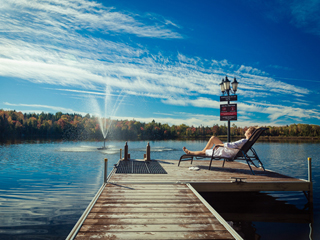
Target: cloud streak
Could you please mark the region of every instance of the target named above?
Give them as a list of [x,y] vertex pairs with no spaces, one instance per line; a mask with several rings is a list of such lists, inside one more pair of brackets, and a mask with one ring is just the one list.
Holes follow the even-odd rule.
[[[65,108],[57,106],[53,106],[37,104],[21,104],[23,103],[15,104],[7,102],[2,103],[7,106],[14,107],[21,107],[36,108],[40,109],[44,108],[45,109],[49,109],[56,112],[71,113],[75,113],[77,112],[72,109],[70,108]],[[32,111],[28,110],[28,112],[42,112],[38,110],[36,110]],[[87,113],[80,113],[78,112],[80,114],[84,115]]]
[[[138,20],[147,21],[143,17],[135,14],[126,14],[116,10],[111,7],[107,7],[93,1],[81,0],[70,0],[66,1],[56,0],[51,1],[43,0],[13,0],[8,2],[4,2],[2,8],[5,13],[1,20],[6,22],[8,29],[23,32],[29,31],[41,35],[48,30],[57,34],[61,37],[65,34],[76,31],[99,31],[106,34],[110,32],[115,33],[129,33],[140,37],[171,38],[183,38],[180,34],[167,28],[168,24],[162,24],[147,25]],[[33,26],[23,24],[27,22],[31,22]],[[21,24],[21,17],[24,22]],[[10,20],[5,21],[5,17]],[[174,26],[174,24],[169,25]]]
[[[167,41],[171,39],[183,39],[183,35],[179,33],[180,27],[170,20],[147,17],[131,13],[124,13],[95,2],[83,0],[56,1],[40,0],[13,0],[6,2],[0,0],[2,5],[0,12],[0,21],[4,27],[0,31],[0,75],[24,79],[34,83],[59,86],[60,91],[68,91],[81,94],[97,91],[107,85],[111,88],[132,96],[155,98],[168,105],[201,107],[219,109],[220,103],[211,99],[220,95],[219,84],[223,76],[236,74],[241,86],[238,92],[242,97],[260,100],[275,94],[291,97],[293,96],[302,97],[311,93],[308,89],[284,83],[269,76],[266,72],[250,66],[231,63],[226,60],[210,60],[187,56],[181,53],[174,55],[167,56],[163,53],[154,53],[140,45],[128,40],[128,35],[140,38],[155,38]],[[248,103],[241,106],[248,112],[264,112],[268,114],[270,119],[275,120],[285,115],[300,118],[307,112],[300,109],[271,104]],[[74,110],[39,105],[27,105],[31,107],[41,107],[66,112]],[[318,118],[320,112],[309,110],[310,116]],[[123,41],[112,41],[114,35],[120,36]],[[73,87],[87,89],[83,91],[69,89]],[[108,36],[108,41],[102,36]]]
[[[316,109],[309,109],[286,106],[278,104],[273,104],[258,102],[253,102],[247,101],[249,102],[241,102],[237,104],[238,109],[242,109],[240,113],[243,115],[246,115],[252,113],[259,113],[260,115],[264,114],[268,115],[268,118],[273,122],[280,118],[295,118],[299,119],[306,118],[311,118],[320,119],[320,111]],[[220,102],[211,99],[205,98],[199,98],[194,100],[188,99],[173,99],[163,100],[164,103],[174,105],[202,107],[203,108],[220,109]]]

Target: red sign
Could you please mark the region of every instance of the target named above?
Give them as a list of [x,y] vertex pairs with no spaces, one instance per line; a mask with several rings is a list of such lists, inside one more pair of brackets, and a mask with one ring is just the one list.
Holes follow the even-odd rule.
[[220,106],[220,121],[237,120],[237,104],[223,104],[221,105]]

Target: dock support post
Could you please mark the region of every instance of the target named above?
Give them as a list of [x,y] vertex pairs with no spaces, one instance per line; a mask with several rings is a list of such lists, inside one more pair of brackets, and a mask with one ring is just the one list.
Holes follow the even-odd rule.
[[124,148],[124,160],[128,160],[128,145],[126,141]]
[[143,155],[145,155],[144,160],[146,161],[150,161],[151,160],[150,157],[150,145],[148,141],[146,149],[146,154]]
[[309,238],[312,239],[313,239],[313,191],[312,174],[312,169],[311,158],[308,158],[308,180],[310,184],[310,187],[308,196],[309,204],[310,222],[309,226],[310,228]]
[[308,181],[311,182],[312,182],[312,173],[311,160],[313,159],[309,158],[308,159]]
[[309,202],[312,203],[313,203],[313,190],[312,175],[312,167],[311,160],[313,159],[309,158],[308,159],[308,182],[310,183],[309,196]]
[[107,181],[107,170],[108,160],[106,157],[104,160],[105,164],[104,165],[104,183],[108,182]]
[[120,149],[120,158],[118,159],[122,159],[122,149]]

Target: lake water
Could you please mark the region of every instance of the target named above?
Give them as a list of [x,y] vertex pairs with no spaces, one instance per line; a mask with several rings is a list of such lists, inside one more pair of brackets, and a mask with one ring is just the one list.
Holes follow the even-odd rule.
[[[96,150],[104,144],[100,142],[34,141],[15,141],[0,143],[0,239],[65,239],[102,184],[103,180],[104,158],[109,158],[108,173],[119,158],[119,149],[124,147],[125,142],[107,142],[108,150]],[[253,195],[248,194],[232,195],[221,194],[214,195],[216,202],[211,204],[222,213],[234,228],[240,230],[246,239],[290,239],[309,239],[310,227],[308,223],[299,223],[299,219],[293,219],[284,223],[277,219],[278,208],[283,210],[288,206],[297,215],[304,208],[307,201],[303,193],[277,192],[279,193],[264,193]],[[308,179],[307,157],[312,157],[314,198],[314,210],[313,239],[320,239],[320,173],[319,154],[320,143],[311,143],[291,142],[283,143],[259,142],[255,144],[255,148],[267,169],[299,178]],[[151,157],[155,159],[178,159],[183,153],[181,149],[183,145],[192,150],[198,150],[203,148],[207,141],[150,141],[151,149]],[[143,158],[147,143],[143,141],[128,142],[131,158]],[[257,202],[264,202],[267,207],[261,206],[258,211],[267,211],[268,219],[252,219],[246,213],[254,208]],[[248,200],[248,195],[252,205],[248,208],[235,204]],[[231,214],[230,205],[237,210],[241,209],[242,213]],[[211,196],[205,196],[210,203]],[[229,201],[228,205],[220,203]],[[264,216],[263,212],[259,215]],[[243,220],[239,219],[243,216]]]

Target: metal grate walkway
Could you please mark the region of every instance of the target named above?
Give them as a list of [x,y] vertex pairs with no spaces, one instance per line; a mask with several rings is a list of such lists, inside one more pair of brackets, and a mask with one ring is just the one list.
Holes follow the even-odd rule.
[[117,168],[116,173],[121,174],[167,174],[167,173],[160,164],[156,161],[138,161],[122,160],[124,161],[120,161],[116,168]]

